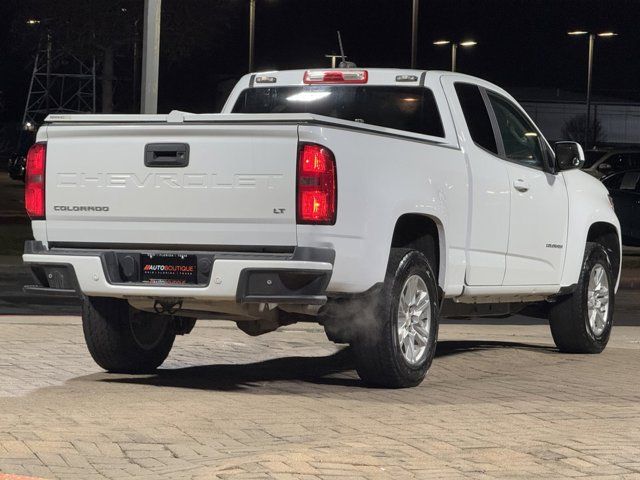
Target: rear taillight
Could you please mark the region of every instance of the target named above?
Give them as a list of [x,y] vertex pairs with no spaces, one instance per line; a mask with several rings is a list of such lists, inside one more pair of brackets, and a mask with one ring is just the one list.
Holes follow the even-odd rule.
[[315,144],[304,143],[300,145],[298,161],[297,186],[297,224],[323,224],[334,225],[336,220],[337,194],[335,157],[331,151],[325,147]]
[[306,71],[303,78],[303,82],[306,84],[321,84],[325,83],[336,84],[342,83],[353,84],[366,84],[368,80],[368,70],[357,70],[347,69],[345,70],[310,70]]
[[25,205],[27,213],[32,220],[45,219],[45,174],[46,152],[46,143],[35,143],[29,150],[27,156],[25,178]]

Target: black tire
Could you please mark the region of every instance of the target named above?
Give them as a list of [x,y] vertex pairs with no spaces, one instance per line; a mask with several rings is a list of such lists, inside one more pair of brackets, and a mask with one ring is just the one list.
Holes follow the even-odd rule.
[[84,335],[89,352],[98,365],[109,372],[124,373],[148,373],[153,371],[164,362],[170,352],[176,335],[171,322],[172,317],[144,312],[131,308],[126,300],[95,297],[84,297],[82,313]]
[[[561,352],[572,353],[601,353],[607,345],[610,335],[614,309],[615,291],[615,280],[613,270],[607,250],[601,244],[588,242],[586,246],[584,258],[576,290],[551,308],[549,317],[552,336],[556,345]],[[598,265],[602,266],[608,285],[608,308],[603,322],[602,331],[595,331],[590,322],[588,307],[588,288],[592,270]]]
[[[422,253],[410,249],[392,248],[386,278],[381,292],[368,309],[363,309],[360,316],[353,319],[357,329],[352,343],[356,364],[356,369],[361,379],[367,384],[391,388],[403,388],[419,385],[425,377],[431,365],[436,348],[439,319],[438,292],[436,280],[428,260]],[[422,279],[429,294],[431,320],[428,326],[427,341],[419,361],[413,364],[406,359],[399,341],[398,316],[400,297],[406,282],[416,275]]]

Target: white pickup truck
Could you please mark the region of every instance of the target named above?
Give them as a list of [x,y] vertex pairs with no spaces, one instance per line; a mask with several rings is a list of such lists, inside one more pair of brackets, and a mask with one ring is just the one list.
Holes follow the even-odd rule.
[[166,115],[50,115],[27,159],[26,200],[35,239],[25,245],[24,263],[30,265],[38,283],[24,288],[33,293],[82,296],[84,333],[90,353],[101,367],[114,372],[149,372],[166,359],[177,334],[189,333],[196,319],[228,319],[253,336],[295,322],[306,321],[322,323],[330,340],[351,345],[360,377],[368,383],[392,387],[416,386],[424,379],[435,352],[440,317],[503,317],[520,312],[549,318],[553,337],[561,352],[602,352],[609,338],[621,260],[620,227],[604,186],[579,169],[585,158],[579,145],[568,141],[550,146],[526,113],[507,92],[481,79],[449,72],[352,68],[348,69],[276,71],[245,75],[234,88],[221,114],[194,114],[176,111]]

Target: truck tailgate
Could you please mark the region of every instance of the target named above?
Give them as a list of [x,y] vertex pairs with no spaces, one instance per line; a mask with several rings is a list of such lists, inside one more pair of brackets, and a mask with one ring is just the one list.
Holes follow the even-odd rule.
[[[296,242],[296,216],[295,199],[298,132],[296,124],[144,124],[81,124],[51,124],[47,130],[46,200],[47,239],[52,244],[156,245],[188,247],[243,246],[294,246]],[[145,148],[161,162],[188,146],[188,166],[150,166],[145,164]]]

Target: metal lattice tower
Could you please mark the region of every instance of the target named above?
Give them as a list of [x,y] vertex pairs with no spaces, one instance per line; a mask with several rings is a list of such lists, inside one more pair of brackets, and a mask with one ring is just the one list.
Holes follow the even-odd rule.
[[48,114],[55,113],[96,113],[96,72],[95,57],[88,62],[83,61],[77,56],[67,51],[62,50],[56,51],[52,48],[51,36],[47,34],[44,48],[39,48],[36,55],[26,104],[22,123],[23,127],[39,125]]

